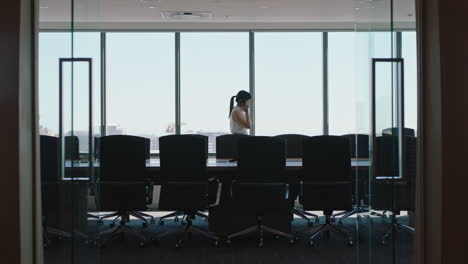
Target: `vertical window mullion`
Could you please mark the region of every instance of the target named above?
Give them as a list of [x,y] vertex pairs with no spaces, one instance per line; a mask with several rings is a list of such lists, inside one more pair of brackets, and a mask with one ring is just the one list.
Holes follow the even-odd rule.
[[323,82],[322,80],[323,86],[323,134],[325,135],[329,135],[329,121],[328,88],[328,32],[323,32],[323,40],[322,38],[323,43],[322,50],[323,64],[322,68],[323,74]]
[[180,32],[176,32],[175,35],[175,108],[176,106],[175,113],[176,113],[175,120],[175,133],[177,134],[181,134],[181,104],[180,106],[181,98],[181,76],[180,71],[181,69],[180,64],[181,60],[180,55]]

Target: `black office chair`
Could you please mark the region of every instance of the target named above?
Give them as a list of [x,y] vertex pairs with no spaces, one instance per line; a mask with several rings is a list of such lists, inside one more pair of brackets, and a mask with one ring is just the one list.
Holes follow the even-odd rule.
[[269,212],[274,212],[281,208],[292,209],[292,205],[288,195],[289,191],[288,179],[285,173],[286,165],[286,144],[283,139],[271,137],[255,137],[247,137],[239,140],[239,147],[238,174],[232,184],[232,188],[231,192],[233,205],[244,214],[250,215],[258,221],[256,225],[227,236],[227,243],[229,244],[233,238],[255,232],[258,234],[258,246],[263,247],[263,233],[265,232],[290,239],[290,243],[294,243],[294,237],[291,235],[264,225],[263,222],[263,216]]
[[[287,158],[295,159],[302,158],[302,141],[305,135],[295,134],[282,134],[275,137],[283,139],[286,141],[286,153]],[[306,220],[309,226],[313,225],[309,217],[315,218],[315,222],[318,223],[319,219],[318,215],[313,214],[303,210],[301,208],[294,206],[299,193],[298,185],[298,181],[297,183],[290,186],[290,194],[291,200],[293,204],[293,213]]]
[[40,136],[40,154],[41,176],[41,187],[42,207],[43,229],[44,246],[48,246],[51,242],[51,236],[66,238],[71,238],[72,234],[68,232],[52,227],[49,225],[51,218],[58,217],[59,213],[60,201],[59,173],[60,169],[59,162],[59,140],[57,137],[45,136]]
[[[351,211],[343,212],[336,214],[332,215],[332,222],[334,222],[336,217],[341,216],[338,221],[339,222],[353,215],[358,214],[358,221],[360,218],[360,214],[369,212],[369,206],[364,202],[368,200],[369,194],[364,191],[368,189],[367,187],[369,182],[368,177],[360,177],[356,179],[353,177],[353,208]],[[365,158],[365,159],[369,158],[369,148],[370,136],[365,134],[346,134],[341,137],[347,138],[350,142],[350,153],[351,157],[356,159]],[[356,184],[359,190],[360,191],[356,192]]]
[[[382,130],[382,136],[398,136],[398,128],[394,127],[392,128],[387,128]],[[411,128],[404,128],[403,131],[404,135],[407,136],[415,137],[415,130]]]
[[224,159],[237,160],[238,156],[238,142],[240,138],[248,137],[248,135],[238,134],[227,134],[225,135],[217,136],[216,139],[216,158],[219,159]]
[[[143,221],[143,227],[146,227],[148,223],[147,217],[154,223],[154,217],[140,212],[146,210],[147,198],[147,186],[153,183],[148,181],[145,173],[146,163],[146,139],[141,137],[122,135],[100,137],[100,176],[98,184],[99,209],[102,211],[116,211],[114,213],[101,217],[101,220],[105,218],[115,217],[111,224],[111,228],[99,234],[100,241],[101,245],[105,245],[105,243],[119,234],[128,233],[134,234],[142,240],[141,246],[144,246],[147,239],[144,235],[139,233],[133,228],[127,225],[131,215]],[[115,226],[115,223],[120,219],[120,225]]]
[[[159,203],[159,209],[166,211],[175,211],[186,216],[186,225],[174,230],[169,231],[158,236],[157,240],[173,234],[183,233],[185,235],[190,235],[192,230],[212,240],[215,246],[219,244],[219,238],[211,233],[200,228],[193,226],[193,221],[196,216],[207,218],[208,216],[200,212],[207,210],[218,205],[221,191],[221,184],[215,179],[209,179],[207,173],[208,139],[206,136],[198,135],[171,135],[159,137],[160,153],[161,187]],[[216,181],[217,183],[217,189],[216,202],[211,205],[208,197],[209,191],[210,181]],[[183,239],[181,237],[176,244],[177,249],[182,246]]]
[[341,234],[347,238],[348,245],[353,246],[353,241],[351,235],[351,231],[337,225],[332,224],[331,219],[333,211],[338,210],[352,210],[352,192],[351,169],[351,163],[349,141],[345,138],[337,136],[316,136],[303,139],[303,164],[304,174],[302,179],[301,188],[300,201],[303,206],[304,210],[323,210],[325,217],[325,224],[313,227],[304,231],[312,234],[309,238],[309,244],[313,247],[315,238],[324,231],[328,232],[335,232]]
[[382,238],[382,243],[385,244],[388,239],[392,236],[393,230],[403,230],[412,234],[415,230],[413,227],[400,223],[397,217],[403,211],[415,211],[415,189],[416,167],[416,138],[409,136],[405,137],[406,150],[404,156],[406,163],[404,174],[400,178],[399,147],[399,138],[396,136],[383,136],[376,138],[376,145],[374,150],[376,151],[376,161],[375,159],[376,172],[372,179],[373,192],[372,203],[372,208],[376,210],[380,210],[392,212],[391,219],[391,224],[386,231]]

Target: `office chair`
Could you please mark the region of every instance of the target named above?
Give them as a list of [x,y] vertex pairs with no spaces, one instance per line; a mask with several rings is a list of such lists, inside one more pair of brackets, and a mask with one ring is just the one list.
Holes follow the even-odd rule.
[[257,224],[242,231],[231,234],[227,236],[227,243],[230,244],[232,239],[237,237],[256,232],[258,236],[258,247],[262,247],[264,238],[263,235],[265,232],[290,239],[290,243],[294,243],[294,237],[290,234],[274,229],[263,224],[263,218],[266,213],[270,212],[274,212],[282,208],[292,210],[292,204],[288,196],[289,192],[288,180],[285,173],[286,165],[286,144],[283,139],[271,137],[261,137],[260,136],[241,138],[239,141],[239,147],[238,174],[232,184],[231,192],[233,206],[244,214],[250,215],[257,220]]
[[[297,134],[283,134],[275,136],[275,137],[283,139],[286,141],[286,153],[287,158],[297,159],[302,158],[302,139],[307,136]],[[310,226],[314,225],[309,217],[315,218],[315,222],[319,224],[319,219],[318,215],[313,214],[303,210],[298,207],[294,206],[292,210],[293,210],[293,214],[297,215],[302,218],[306,220],[308,225]],[[299,191],[297,186],[299,185],[297,182],[296,184],[292,184],[291,188],[290,193],[291,200],[294,205],[298,196]]]
[[216,159],[224,159],[237,160],[238,156],[238,142],[240,138],[248,137],[248,135],[238,134],[228,134],[224,135],[218,136],[216,138]]
[[[339,216],[338,223],[341,224],[344,219],[348,218],[353,215],[357,214],[357,219],[360,220],[360,214],[369,212],[369,206],[364,202],[368,200],[368,193],[363,192],[368,189],[368,177],[359,177],[356,179],[352,177],[353,183],[353,208],[351,211],[343,212],[336,214],[332,215],[332,222],[335,222],[335,218]],[[370,136],[365,134],[346,134],[341,137],[347,138],[350,142],[350,153],[351,157],[356,159],[361,158],[369,158],[369,146]],[[359,190],[360,191],[356,192],[356,184]]]
[[304,173],[301,184],[300,202],[305,210],[323,210],[325,217],[325,224],[313,227],[302,232],[313,232],[309,239],[309,245],[314,246],[315,244],[314,240],[320,233],[325,232],[328,234],[331,232],[339,233],[347,239],[349,247],[353,245],[353,241],[351,235],[351,231],[337,225],[332,224],[331,220],[333,211],[338,210],[352,210],[352,193],[351,164],[349,140],[345,138],[337,136],[316,136],[314,137],[308,137],[303,139],[303,167]]
[[[396,127],[392,127],[394,128],[387,128],[382,130],[382,136],[398,136],[398,128]],[[404,135],[407,136],[415,137],[415,130],[411,128],[404,128],[403,130]]]
[[[175,211],[186,216],[186,225],[159,235],[156,240],[157,241],[164,237],[175,234],[182,234],[190,237],[192,231],[198,233],[207,238],[212,240],[216,247],[219,243],[219,238],[215,235],[193,225],[193,220],[197,217],[207,218],[208,216],[200,212],[214,207],[219,204],[220,194],[222,185],[215,179],[209,179],[207,173],[208,139],[206,136],[198,135],[171,135],[159,137],[160,153],[161,189],[159,203],[159,209],[166,211]],[[216,202],[211,205],[208,197],[210,182],[216,182],[217,187]],[[183,242],[183,238],[179,237],[176,248],[180,248]]]
[[[159,224],[162,225],[164,224],[164,220],[168,218],[174,217],[174,222],[177,222],[182,221],[182,225],[183,224],[186,216],[182,210],[178,210],[180,211],[175,211],[160,217],[159,218]],[[207,215],[202,212],[199,211],[195,214],[198,216],[205,219],[207,222],[208,218],[208,215]],[[184,134],[187,135],[201,136],[203,135],[193,134]],[[206,146],[206,151],[208,157],[208,143]],[[182,218],[180,221],[179,217],[183,217]],[[183,147],[181,146],[180,146],[181,148]]]
[[[147,187],[150,183],[147,179],[145,174],[146,162],[146,139],[141,137],[122,135],[114,135],[112,136],[105,136],[100,138],[100,175],[97,194],[99,198],[98,201],[100,211],[114,211],[114,213],[101,217],[101,220],[105,218],[115,217],[111,224],[111,228],[98,234],[98,239],[101,246],[103,246],[111,239],[120,234],[130,233],[141,239],[140,245],[144,246],[147,240],[145,235],[138,233],[133,227],[127,226],[131,215],[143,221],[143,227],[146,227],[148,223],[147,217],[154,223],[154,217],[140,212],[146,210],[147,198]],[[120,218],[120,225],[116,226],[114,225]]]
[[397,218],[401,211],[415,211],[415,189],[416,167],[416,138],[409,136],[404,137],[406,149],[404,153],[404,158],[406,161],[406,165],[404,169],[404,173],[400,178],[399,147],[399,137],[395,136],[383,136],[376,138],[376,145],[375,149],[376,153],[375,169],[375,173],[372,178],[373,193],[372,202],[372,209],[388,211],[392,212],[391,219],[391,224],[382,237],[382,244],[386,243],[388,239],[392,237],[393,230],[401,230],[406,231],[412,234],[415,230],[413,227],[400,223]]

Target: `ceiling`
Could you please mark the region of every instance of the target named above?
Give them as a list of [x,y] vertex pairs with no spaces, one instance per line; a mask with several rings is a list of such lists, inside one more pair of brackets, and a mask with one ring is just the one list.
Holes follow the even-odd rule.
[[[74,0],[74,8],[73,15],[74,27],[78,29],[107,29],[111,30],[126,29],[259,29],[339,29],[343,28],[354,29],[357,24],[365,24],[373,26],[390,24],[390,0]],[[39,17],[41,29],[61,29],[70,27],[72,19],[71,0],[40,0]],[[415,22],[415,13],[414,0],[394,0],[394,22],[397,27],[408,28],[414,28]],[[173,19],[165,12],[169,11],[198,12],[207,12],[201,18],[192,16],[177,16]]]

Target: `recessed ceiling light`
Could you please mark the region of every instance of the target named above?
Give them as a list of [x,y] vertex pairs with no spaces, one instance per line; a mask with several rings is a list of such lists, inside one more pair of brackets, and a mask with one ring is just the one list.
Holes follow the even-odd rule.
[[270,6],[263,5],[258,7],[261,9],[268,9],[269,7]]
[[43,9],[48,9],[50,7],[46,6],[41,6],[38,8]]
[[356,10],[360,10],[360,8],[358,7],[353,8]]
[[155,9],[159,7],[157,6],[150,6],[147,8],[151,9]]

